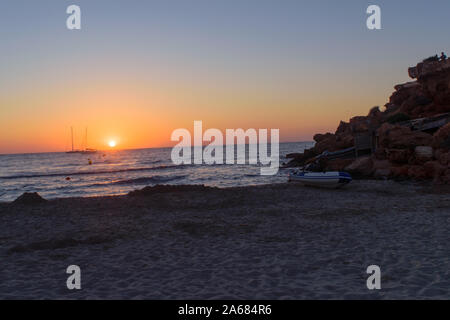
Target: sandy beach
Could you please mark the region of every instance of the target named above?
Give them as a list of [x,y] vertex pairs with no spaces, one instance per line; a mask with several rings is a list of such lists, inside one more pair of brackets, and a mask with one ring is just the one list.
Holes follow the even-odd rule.
[[[428,185],[387,181],[364,180],[355,181],[344,189],[336,190],[308,188],[292,184],[283,184],[223,189],[196,187],[158,187],[129,195],[109,197],[58,199],[35,205],[0,203],[0,254],[2,261],[0,272],[0,299],[7,299],[238,299],[446,299],[450,299],[450,245],[448,241],[450,217],[450,196],[445,191],[433,189]],[[382,290],[371,291],[366,288],[366,268],[370,265],[380,265]],[[66,286],[66,268],[70,265],[80,265],[82,289],[70,291]]]

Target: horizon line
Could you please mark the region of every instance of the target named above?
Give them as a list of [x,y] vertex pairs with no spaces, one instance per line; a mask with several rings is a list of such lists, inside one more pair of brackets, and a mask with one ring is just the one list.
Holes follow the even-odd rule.
[[[122,151],[138,150],[155,149],[167,149],[175,147],[173,146],[165,146],[161,147],[153,147],[131,148],[109,149],[101,149],[97,150],[97,152],[101,152]],[[69,151],[40,151],[38,152],[22,152],[4,153],[0,153],[0,156],[17,155],[39,154],[61,153],[65,153]],[[293,143],[312,143],[315,141],[311,140],[309,141],[283,141],[279,142],[280,144]],[[223,144],[221,145],[216,145],[219,146],[225,147],[229,144]],[[202,145],[202,147],[208,146],[210,144],[204,144],[206,145]],[[193,145],[195,146],[190,146],[191,148],[194,147],[200,147]],[[245,143],[245,145],[250,145],[249,143]],[[236,145],[243,145],[241,144],[233,144]]]

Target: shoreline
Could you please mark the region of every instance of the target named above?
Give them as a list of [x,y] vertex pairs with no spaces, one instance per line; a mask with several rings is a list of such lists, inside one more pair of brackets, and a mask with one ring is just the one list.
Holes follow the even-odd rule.
[[[147,188],[132,195],[80,198],[61,198],[34,205],[0,203],[0,253],[4,257],[0,277],[0,298],[5,299],[251,299],[449,299],[450,276],[450,246],[447,240],[450,229],[450,201],[448,194],[436,192],[429,185],[375,180],[356,180],[344,188],[336,190],[309,188],[294,184],[279,184],[225,188],[191,187]],[[69,291],[66,287],[66,267],[74,264],[80,266],[82,274],[82,291]],[[379,264],[382,274],[382,291],[369,291],[366,286],[366,267]]]
[[[52,198],[42,197],[45,201],[52,202],[62,200],[93,199],[116,199],[128,196],[133,193],[139,192],[147,188],[153,188],[166,187],[173,188],[173,192],[180,192],[177,188],[181,187],[183,192],[197,191],[201,191],[197,188],[204,188],[204,190],[222,190],[247,189],[271,187],[282,186],[295,186],[313,190],[345,190],[349,188],[349,185],[339,189],[315,187],[313,186],[302,186],[301,184],[293,182],[279,182],[277,183],[254,184],[241,186],[233,186],[223,187],[211,186],[200,184],[158,184],[150,186],[145,186],[140,189],[136,189],[118,194],[103,195],[58,197]],[[350,186],[355,183],[374,182],[385,183],[389,183],[401,185],[408,187],[419,188],[424,192],[435,194],[450,194],[450,185],[444,184],[436,184],[429,180],[415,180],[407,178],[397,179],[383,179],[372,177],[353,177]],[[14,200],[8,201],[0,201],[0,206],[13,204],[20,196]],[[293,167],[284,167],[279,170],[287,170],[296,169]],[[39,192],[25,192],[33,194],[37,193],[41,197]],[[160,193],[162,192],[154,191],[154,193]],[[162,193],[169,193],[169,191],[165,191]]]

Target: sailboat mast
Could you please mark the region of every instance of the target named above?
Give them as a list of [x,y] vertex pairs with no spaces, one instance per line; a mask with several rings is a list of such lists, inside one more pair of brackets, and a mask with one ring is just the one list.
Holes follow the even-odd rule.
[[74,151],[73,136],[73,127],[71,127],[71,141],[72,151]]
[[88,148],[88,144],[87,131],[87,126],[85,129],[85,150],[89,149]]

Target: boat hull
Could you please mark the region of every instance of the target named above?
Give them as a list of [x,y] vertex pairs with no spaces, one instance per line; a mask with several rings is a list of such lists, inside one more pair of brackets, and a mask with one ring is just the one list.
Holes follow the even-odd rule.
[[351,177],[348,173],[344,172],[294,172],[289,175],[289,181],[292,182],[300,183],[306,186],[322,187],[327,188],[339,188],[346,185],[352,181]]
[[94,154],[98,152],[93,150],[92,150],[90,151],[68,151],[65,153],[70,154]]

